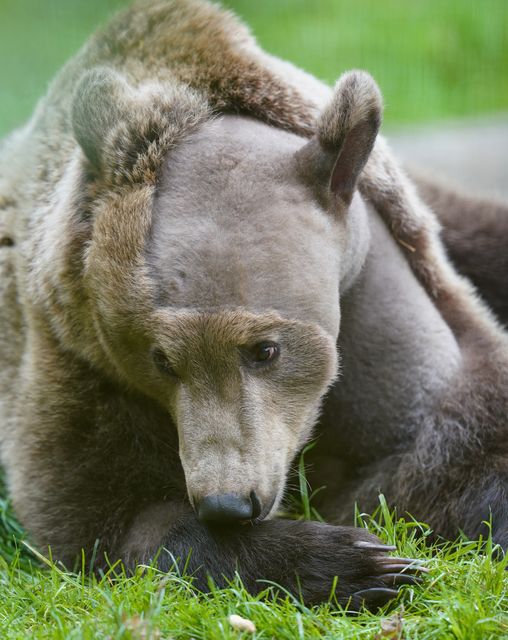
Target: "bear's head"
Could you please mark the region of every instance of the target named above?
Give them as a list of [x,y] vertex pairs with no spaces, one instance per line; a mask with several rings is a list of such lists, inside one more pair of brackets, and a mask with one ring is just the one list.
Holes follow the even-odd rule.
[[340,78],[331,102],[318,118],[315,136],[309,140],[242,115],[212,114],[203,97],[185,88],[149,85],[133,88],[113,70],[101,69],[86,73],[77,89],[72,113],[73,130],[83,152],[81,164],[92,178],[93,224],[83,270],[95,337],[102,354],[101,367],[166,408],[178,432],[179,450],[190,500],[202,520],[229,521],[266,517],[278,507],[291,461],[309,437],[318,416],[321,400],[339,370],[336,346],[340,322],[339,297],[360,271],[370,241],[365,206],[355,191],[358,179],[374,144],[381,120],[381,99],[374,81],[364,72],[351,72]]

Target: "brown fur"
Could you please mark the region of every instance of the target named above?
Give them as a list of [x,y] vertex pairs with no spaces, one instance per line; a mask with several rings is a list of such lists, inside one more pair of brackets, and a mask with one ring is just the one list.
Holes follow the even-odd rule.
[[[304,598],[311,603],[327,599],[334,575],[339,575],[338,598],[380,602],[394,594],[385,587],[404,580],[383,574],[383,559],[373,537],[361,530],[280,520],[216,530],[197,521],[190,504],[207,483],[191,449],[212,451],[219,462],[210,482],[216,491],[231,491],[222,451],[233,441],[241,456],[233,470],[237,478],[264,446],[284,466],[309,436],[323,394],[337,372],[334,345],[339,325],[338,290],[355,292],[369,246],[366,206],[355,192],[357,184],[398,240],[414,273],[408,282],[419,291],[419,280],[469,356],[467,374],[454,380],[446,397],[447,416],[462,426],[461,403],[470,397],[471,418],[457,438],[432,432],[443,424],[426,415],[418,436],[392,459],[382,450],[362,468],[366,476],[345,495],[336,515],[350,510],[357,496],[368,501],[385,485],[390,498],[448,533],[479,514],[459,518],[467,495],[464,468],[451,465],[454,497],[447,512],[437,500],[448,499],[442,475],[420,480],[436,446],[445,450],[435,467],[448,470],[450,457],[476,461],[480,425],[489,423],[488,437],[502,431],[506,402],[497,392],[506,375],[506,337],[444,257],[435,222],[379,138],[366,168],[380,121],[380,95],[366,74],[343,77],[327,110],[308,77],[267,57],[233,16],[198,0],[139,2],[112,20],[61,72],[26,127],[9,138],[1,148],[1,237],[10,239],[0,248],[2,351],[6,368],[1,374],[1,453],[16,511],[40,546],[51,545],[56,556],[71,564],[83,547],[90,554],[98,538],[98,561],[104,550],[131,563],[150,560],[162,543],[181,562],[192,548],[190,566],[202,588],[208,571],[221,585],[238,567],[249,589],[259,589],[258,578],[274,580],[296,593],[300,581]],[[321,239],[323,256],[334,247],[337,254],[323,266],[332,295],[312,281],[301,297],[324,305],[303,303],[296,294],[251,311],[221,302],[218,309],[159,309],[161,278],[154,277],[162,259],[153,238],[160,187],[192,143],[204,151],[218,115],[246,114],[275,127],[289,159],[272,172],[274,201],[287,186],[291,208],[300,213],[288,224],[280,207],[263,211],[286,223],[285,243],[303,222]],[[239,347],[247,352],[261,330],[289,336],[284,344],[303,356],[249,385],[237,373]],[[277,487],[274,505],[281,497],[284,473],[258,479],[265,517],[270,511],[270,488]],[[169,379],[155,372],[152,359],[154,335],[172,359]],[[273,276],[294,287],[294,275],[280,254]],[[480,483],[487,484],[488,444],[482,439]],[[237,151],[221,147],[226,164],[231,153],[231,171],[242,163]],[[194,380],[187,395],[173,382],[175,376]],[[237,426],[257,444],[249,457]],[[326,403],[324,414],[337,427],[334,403]],[[273,425],[273,435],[255,439],[265,425]],[[169,568],[172,557],[163,556],[159,566]],[[197,249],[192,234],[186,255]],[[171,284],[183,287],[184,271]],[[398,250],[390,236],[389,256]],[[260,230],[268,243],[270,226]],[[209,204],[221,202],[222,189]],[[389,427],[406,433],[396,422]],[[227,425],[227,439],[218,425]]]

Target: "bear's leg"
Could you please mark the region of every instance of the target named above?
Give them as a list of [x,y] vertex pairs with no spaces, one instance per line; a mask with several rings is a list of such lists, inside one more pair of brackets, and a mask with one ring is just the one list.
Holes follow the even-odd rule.
[[357,610],[363,602],[366,606],[379,606],[395,596],[398,585],[417,583],[422,569],[407,559],[390,557],[386,554],[392,548],[382,544],[376,536],[360,528],[334,526],[320,523],[277,519],[254,524],[248,523],[227,527],[210,527],[200,523],[188,505],[160,502],[146,508],[137,515],[128,530],[120,550],[120,555],[128,566],[150,562],[158,552],[157,565],[166,571],[176,565],[194,578],[194,584],[202,590],[208,590],[208,577],[212,578],[215,584],[222,587],[238,573],[249,592],[256,593],[275,583],[285,590],[301,598],[308,605],[326,601],[331,596],[336,578],[334,595],[338,603]]
[[[319,449],[319,442],[307,460],[315,471],[310,480],[314,489],[326,484],[326,491],[320,492],[321,502],[315,505],[322,516],[334,523],[350,523],[355,505],[371,514],[379,504],[379,493],[384,494],[390,507],[396,507],[399,515],[409,515],[430,526],[437,535],[454,540],[461,531],[473,539],[488,532],[485,522],[491,521],[492,539],[508,551],[508,467],[506,418],[508,411],[506,388],[507,371],[502,361],[504,355],[501,350],[498,365],[494,353],[484,355],[492,362],[492,370],[476,354],[470,363],[464,353],[464,367],[459,373],[457,382],[438,398],[426,415],[421,415],[418,431],[393,444],[391,452],[380,448],[379,456],[363,461],[351,454],[349,464],[337,465],[335,474],[332,460],[327,463],[326,450]],[[398,428],[403,432],[405,425],[401,423]],[[327,475],[318,476],[321,468]],[[361,440],[357,449],[357,454],[363,445]]]
[[[384,429],[352,422],[350,441],[340,440],[335,459],[329,457],[334,437],[339,441],[341,422],[337,419],[338,428],[334,430],[310,452],[307,460],[313,470],[310,481],[314,489],[326,485],[326,490],[319,493],[320,503],[315,505],[321,515],[330,521],[343,524],[351,522],[356,503],[362,511],[372,513],[379,504],[378,494],[384,494],[390,507],[396,507],[399,515],[409,515],[430,526],[436,534],[453,540],[462,531],[473,539],[488,532],[484,522],[492,520],[492,539],[508,551],[508,434],[507,427],[508,405],[508,368],[503,344],[495,351],[485,340],[462,350],[460,366],[446,388],[436,393],[435,401],[421,406],[412,423],[402,414],[389,416]],[[334,407],[336,417],[341,416],[340,409],[349,407],[345,403]],[[350,449],[339,456],[339,449],[347,444]],[[403,391],[395,389],[392,404]],[[355,424],[359,435],[353,442]],[[377,400],[366,397],[363,404]],[[442,355],[437,353],[436,364]]]
[[[477,460],[466,462],[459,458],[464,453],[459,446],[455,452],[456,460],[452,462],[453,450],[448,452],[450,458],[422,464],[421,451],[413,450],[405,454],[394,455],[368,467],[357,469],[357,480],[343,479],[334,492],[330,482],[326,496],[317,507],[320,514],[333,522],[349,522],[356,505],[364,513],[372,513],[379,505],[379,493],[384,495],[390,508],[397,508],[397,514],[429,525],[435,535],[453,540],[462,532],[471,539],[485,538],[491,531],[493,541],[508,551],[508,465],[501,455],[488,457],[479,454]],[[433,445],[440,447],[437,438]],[[430,453],[430,445],[425,455]]]

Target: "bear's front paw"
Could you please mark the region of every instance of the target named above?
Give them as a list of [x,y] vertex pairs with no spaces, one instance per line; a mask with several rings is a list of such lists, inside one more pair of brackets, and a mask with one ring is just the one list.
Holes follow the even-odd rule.
[[301,594],[307,604],[316,604],[334,597],[339,604],[356,611],[363,606],[374,609],[382,606],[397,595],[400,586],[408,584],[418,584],[427,570],[417,561],[407,558],[392,557],[387,554],[396,547],[385,545],[374,535],[362,529],[334,526],[315,523],[307,523],[310,527],[305,536],[305,541],[301,548],[304,553],[299,558],[295,569]]

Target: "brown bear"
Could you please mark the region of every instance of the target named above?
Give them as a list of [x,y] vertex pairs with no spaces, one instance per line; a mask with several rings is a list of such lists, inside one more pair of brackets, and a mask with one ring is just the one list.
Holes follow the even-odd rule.
[[[443,253],[435,217],[422,203],[380,137],[381,99],[373,79],[360,71],[342,76],[333,94],[310,76],[264,53],[231,14],[197,0],[140,1],[113,19],[59,74],[29,123],[1,146],[0,351],[3,367],[0,377],[0,450],[15,508],[34,540],[70,566],[83,549],[103,563],[105,553],[132,566],[157,556],[161,568],[183,564],[203,589],[209,574],[220,586],[237,571],[252,592],[272,581],[314,603],[328,599],[336,575],[339,603],[380,605],[395,594],[399,585],[418,581],[418,570],[407,560],[387,556],[388,548],[363,529],[339,526],[351,521],[354,501],[371,508],[382,489],[391,503],[429,522],[439,534],[454,535],[460,527],[475,536],[492,510],[496,537],[506,544],[504,456],[508,369],[508,339],[466,281],[457,276]],[[293,458],[313,434],[320,435],[314,451],[316,481],[329,485],[321,506],[334,525],[275,518]]]

